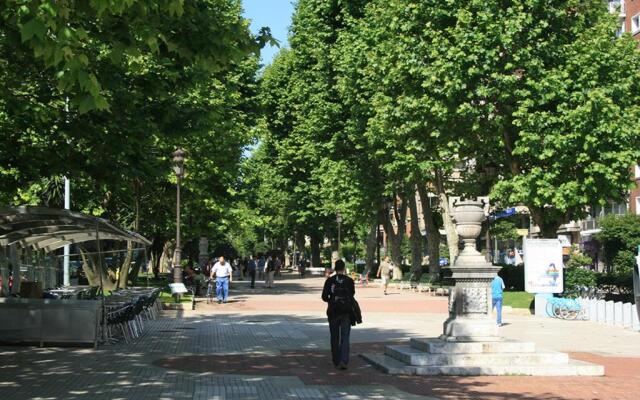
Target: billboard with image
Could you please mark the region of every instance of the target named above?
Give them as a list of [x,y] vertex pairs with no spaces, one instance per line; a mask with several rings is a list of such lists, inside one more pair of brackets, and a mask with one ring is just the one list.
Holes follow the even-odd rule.
[[563,292],[563,268],[562,253],[563,249],[561,241],[557,239],[525,239],[524,244],[525,286],[525,291],[531,293],[559,293]]

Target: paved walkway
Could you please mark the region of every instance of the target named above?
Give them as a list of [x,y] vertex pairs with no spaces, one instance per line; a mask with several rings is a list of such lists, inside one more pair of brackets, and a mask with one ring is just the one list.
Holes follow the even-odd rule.
[[440,335],[446,311],[446,299],[427,295],[407,292],[385,296],[376,288],[358,289],[357,297],[363,309],[365,322],[352,330],[352,360],[348,372],[336,371],[331,364],[328,353],[328,331],[319,295],[322,278],[280,280],[275,289],[247,289],[245,283],[234,283],[233,302],[223,305],[199,303],[196,311],[166,312],[164,317],[147,323],[144,336],[128,345],[122,343],[98,349],[0,347],[0,400],[47,399],[55,400],[142,399],[190,400],[237,399],[426,399],[432,398],[505,399],[635,399],[640,390],[640,333],[586,322],[548,320],[527,316],[506,316],[508,323],[503,329],[504,336],[525,340],[534,340],[540,347],[571,352],[572,357],[605,364],[606,377],[543,378],[533,377],[390,377],[367,365],[357,354],[366,351],[381,351],[385,344],[400,343],[412,336],[428,337]]

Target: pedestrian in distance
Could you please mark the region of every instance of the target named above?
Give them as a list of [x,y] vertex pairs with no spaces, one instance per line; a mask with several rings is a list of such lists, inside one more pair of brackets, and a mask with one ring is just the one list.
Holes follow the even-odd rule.
[[275,273],[274,276],[280,276],[280,274],[282,267],[282,262],[280,258],[281,257],[276,256],[273,261],[274,263],[274,269]]
[[492,309],[496,309],[496,322],[499,327],[502,326],[502,312],[503,296],[503,292],[505,285],[503,279],[498,275],[496,275],[493,280],[491,284],[492,298]]
[[253,255],[251,255],[248,260],[247,263],[247,271],[250,278],[250,288],[255,288],[255,284],[256,274],[257,267],[255,259]]
[[265,263],[265,287],[268,288],[272,288],[274,283],[275,267],[275,263],[272,257],[273,256],[268,256],[268,257]]
[[345,275],[346,269],[344,261],[340,259],[335,262],[335,274],[326,280],[323,289],[321,297],[323,301],[328,303],[327,314],[330,329],[332,360],[335,367],[339,369],[347,369],[349,361],[350,334],[355,298],[355,287],[353,279]]
[[381,278],[382,282],[383,291],[384,295],[387,295],[388,284],[391,279],[391,272],[393,271],[393,267],[390,261],[390,256],[385,256],[378,269],[377,276],[379,278]]
[[265,279],[264,277],[264,273],[266,262],[265,256],[262,254],[259,259],[258,264],[258,279],[261,280]]
[[227,302],[229,289],[229,284],[232,280],[233,269],[229,263],[225,261],[224,256],[220,256],[218,262],[213,266],[210,277],[212,280],[215,276],[216,282],[216,295],[218,302],[218,304]]

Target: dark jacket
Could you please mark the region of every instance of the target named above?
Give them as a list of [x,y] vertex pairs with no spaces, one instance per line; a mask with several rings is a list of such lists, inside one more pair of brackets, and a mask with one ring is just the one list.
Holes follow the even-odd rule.
[[352,311],[350,315],[350,322],[353,327],[357,324],[361,324],[362,322],[362,318],[360,306],[354,297],[353,302],[353,307]]
[[[355,285],[353,279],[345,275],[339,274],[338,274],[326,279],[323,289],[322,294],[322,300],[328,303],[327,311],[327,315],[329,319],[336,317],[335,310],[333,310],[331,299],[334,288],[336,284],[343,284],[347,286],[347,289],[351,295],[353,299],[353,309],[357,308],[358,312],[357,314],[360,315],[359,308],[357,305],[357,303],[353,297],[355,294]],[[352,325],[355,318],[354,310],[351,311],[350,316],[352,321]],[[361,322],[361,315],[360,317],[359,316]]]

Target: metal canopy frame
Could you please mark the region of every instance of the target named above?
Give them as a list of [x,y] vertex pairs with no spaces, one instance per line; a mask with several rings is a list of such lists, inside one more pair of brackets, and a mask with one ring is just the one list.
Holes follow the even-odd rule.
[[[55,209],[42,207],[22,206],[13,208],[0,208],[0,246],[16,245],[25,248],[31,247],[36,250],[42,250],[50,253],[67,245],[91,241],[95,241],[98,248],[99,268],[104,269],[101,246],[101,240],[131,241],[142,244],[144,248],[151,245],[150,241],[137,233],[122,229],[112,224],[107,220],[63,209]],[[102,281],[102,270],[99,274],[100,279],[102,315],[102,333],[106,336],[106,309],[104,297],[104,285]]]
[[151,245],[150,241],[137,233],[122,229],[112,224],[107,220],[67,210],[41,207],[23,206],[12,208],[0,208],[0,246],[17,245],[24,248],[29,247],[47,252],[52,252],[69,244],[73,244],[99,240],[108,240],[131,241],[147,246]]

